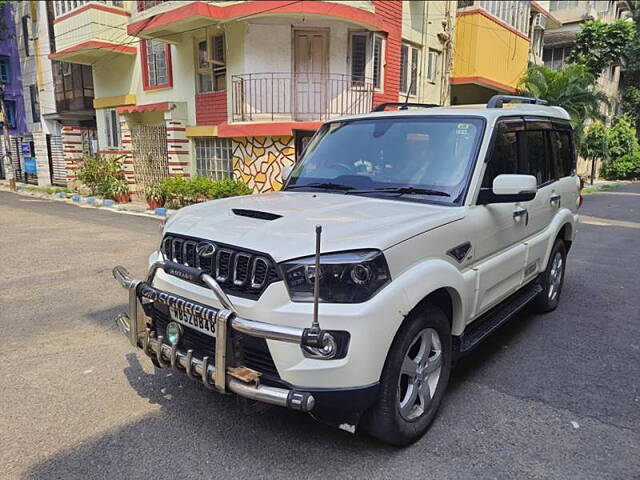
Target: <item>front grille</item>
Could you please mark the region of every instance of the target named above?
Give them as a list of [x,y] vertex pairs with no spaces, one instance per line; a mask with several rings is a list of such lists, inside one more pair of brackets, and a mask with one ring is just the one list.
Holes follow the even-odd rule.
[[268,255],[206,240],[169,234],[164,237],[161,249],[165,258],[171,261],[185,265],[198,268],[214,277],[225,293],[246,298],[258,299],[270,283],[281,280],[275,263]]
[[[264,339],[247,336],[231,329],[233,352],[228,352],[228,359],[234,359],[235,365],[242,365],[262,373],[261,379],[268,383],[279,382],[280,378],[266,343]],[[215,358],[215,338],[184,326],[183,330],[184,334],[178,347],[185,351],[192,349],[195,357],[200,358],[208,355],[212,363]],[[171,321],[166,305],[154,305],[151,314],[153,318],[157,335],[165,335],[167,324]]]

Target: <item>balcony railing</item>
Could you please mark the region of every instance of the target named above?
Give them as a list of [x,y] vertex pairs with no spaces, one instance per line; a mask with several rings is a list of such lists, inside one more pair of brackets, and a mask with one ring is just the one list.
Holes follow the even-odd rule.
[[372,80],[367,78],[356,78],[346,74],[320,73],[250,73],[252,74],[233,75],[232,80],[232,121],[273,121],[277,120],[322,121],[344,115],[367,113],[372,107],[374,89]]

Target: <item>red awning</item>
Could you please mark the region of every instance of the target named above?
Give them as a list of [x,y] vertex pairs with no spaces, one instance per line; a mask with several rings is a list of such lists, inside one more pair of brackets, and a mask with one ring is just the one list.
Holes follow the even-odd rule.
[[154,111],[165,112],[170,110],[170,102],[158,102],[160,103],[147,104],[143,105],[123,106],[117,108],[116,110],[118,114],[126,114],[146,112],[150,111]]

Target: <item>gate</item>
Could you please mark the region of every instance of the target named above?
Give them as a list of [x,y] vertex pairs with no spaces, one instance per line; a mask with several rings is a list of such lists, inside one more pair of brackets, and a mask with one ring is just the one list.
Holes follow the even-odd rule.
[[167,141],[167,133],[165,124],[153,125],[143,125],[132,125],[131,130],[132,152],[134,176],[137,187],[137,192],[144,192],[148,187],[158,184],[161,180],[169,175]]
[[48,135],[46,136],[47,150],[51,175],[51,183],[55,185],[66,186],[67,182],[67,178],[66,163],[64,157],[62,138],[60,135]]

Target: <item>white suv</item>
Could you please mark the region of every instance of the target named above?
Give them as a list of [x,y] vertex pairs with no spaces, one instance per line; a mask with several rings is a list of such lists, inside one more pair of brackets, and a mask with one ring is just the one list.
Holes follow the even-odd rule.
[[454,361],[532,301],[543,312],[558,306],[568,252],[575,234],[580,195],[572,131],[567,112],[532,98],[496,96],[485,106],[410,109],[403,105],[396,111],[383,111],[326,122],[311,140],[300,163],[288,174],[283,191],[202,203],[180,210],[165,223],[160,250],[150,255],[150,272],[144,281],[133,280],[122,266],[114,268],[114,275],[129,291],[129,313],[118,315],[117,322],[133,344],[149,355],[156,366],[177,368],[218,392],[233,392],[245,398],[299,410],[353,433],[358,425],[385,442],[400,445],[414,441],[426,431],[441,403]]

